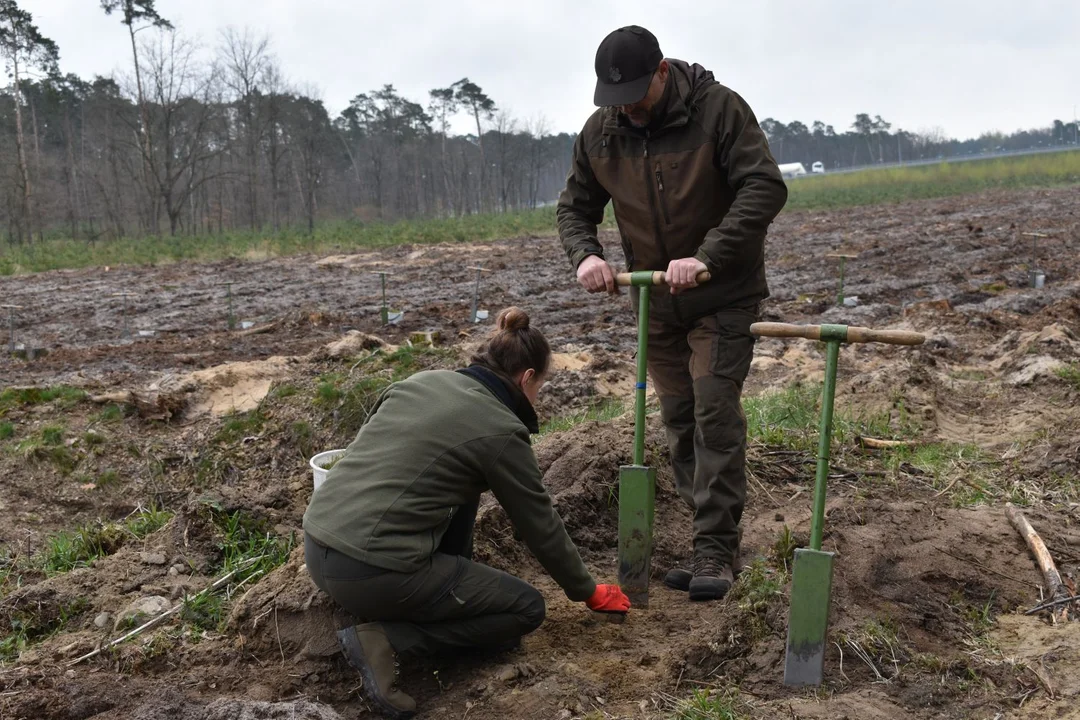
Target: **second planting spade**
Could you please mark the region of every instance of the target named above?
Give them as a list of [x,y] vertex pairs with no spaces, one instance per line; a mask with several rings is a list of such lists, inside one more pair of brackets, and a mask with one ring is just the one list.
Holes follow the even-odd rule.
[[831,449],[833,410],[839,349],[842,343],[871,342],[905,345],[916,345],[924,342],[924,335],[914,332],[894,330],[879,331],[861,327],[838,325],[801,325],[767,322],[751,324],[751,333],[758,336],[806,338],[826,342],[826,363],[822,397],[816,477],[811,524],[810,547],[796,549],[793,567],[784,681],[788,686],[820,685],[823,679],[823,670],[834,563],[834,553],[822,550],[827,482]]

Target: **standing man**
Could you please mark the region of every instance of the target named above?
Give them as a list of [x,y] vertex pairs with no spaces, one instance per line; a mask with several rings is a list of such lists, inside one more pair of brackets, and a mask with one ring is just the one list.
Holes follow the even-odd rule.
[[[746,491],[746,423],[740,394],[752,360],[754,339],[749,330],[768,294],[764,266],[764,242],[767,229],[787,201],[787,188],[751,108],[737,93],[715,81],[713,73],[698,65],[664,57],[652,32],[634,25],[611,32],[600,45],[596,57],[595,111],[575,141],[571,170],[556,209],[560,238],[581,285],[589,292],[620,292],[596,234],[608,201],[612,202],[629,270],[667,270],[671,293],[651,293],[649,331],[649,373],[660,401],[678,493],[693,511],[693,555],[689,569],[671,568],[663,580],[668,586],[689,592],[690,600],[722,599],[732,585]],[[694,279],[703,269],[711,272],[711,280],[699,287]],[[635,288],[631,288],[633,307],[637,307]]]

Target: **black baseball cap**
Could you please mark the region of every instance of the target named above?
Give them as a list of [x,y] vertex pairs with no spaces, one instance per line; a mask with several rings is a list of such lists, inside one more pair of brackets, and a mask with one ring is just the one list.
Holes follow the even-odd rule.
[[601,107],[608,106],[633,105],[643,99],[647,93],[652,76],[664,57],[655,36],[643,27],[632,25],[617,29],[606,36],[599,46],[595,60],[597,82],[594,94],[594,104]]

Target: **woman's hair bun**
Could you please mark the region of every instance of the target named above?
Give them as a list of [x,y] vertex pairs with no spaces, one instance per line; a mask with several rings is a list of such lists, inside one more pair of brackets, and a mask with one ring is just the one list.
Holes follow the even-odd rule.
[[510,307],[501,311],[497,319],[497,329],[505,331],[511,331],[524,330],[529,328],[530,320],[528,314],[523,310],[517,307]]

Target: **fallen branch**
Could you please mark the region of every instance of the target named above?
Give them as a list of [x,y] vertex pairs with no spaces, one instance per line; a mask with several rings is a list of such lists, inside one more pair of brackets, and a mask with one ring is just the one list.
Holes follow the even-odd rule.
[[897,440],[881,439],[863,436],[857,436],[855,440],[865,448],[870,449],[884,449],[907,448],[920,444],[916,441],[906,440]]
[[1071,596],[1043,603],[1025,612],[1025,615],[1032,615],[1043,610],[1055,607],[1061,605],[1065,605],[1073,602],[1080,601],[1080,594]]
[[[120,637],[97,649],[67,663],[68,668],[98,655],[129,640],[158,625],[164,620],[179,612],[186,606],[186,602],[180,603]],[[244,561],[234,569],[217,580],[212,584],[195,595],[191,599],[213,592],[226,584],[240,572],[244,570],[265,556],[259,556]]]
[[885,477],[886,473],[882,471],[866,470],[854,470],[838,465],[832,465],[831,469],[836,472],[830,476],[830,479],[834,478],[855,477]]
[[276,330],[278,323],[275,321],[259,326],[257,326],[242,330],[235,333],[236,336],[248,336],[272,332]]
[[[1054,600],[1063,600],[1069,596],[1063,584],[1060,575],[1050,554],[1043,541],[1023,515],[1010,503],[1006,503],[1005,512],[1011,523],[1024,539],[1028,547],[1034,556],[1043,575],[1050,597]],[[1066,619],[1068,614],[1068,608],[1064,608],[1051,614],[1052,619]]]

